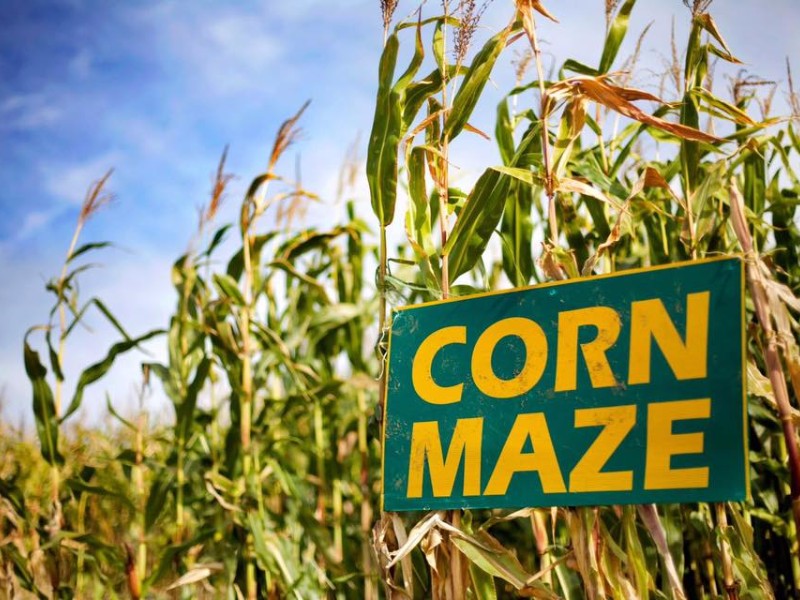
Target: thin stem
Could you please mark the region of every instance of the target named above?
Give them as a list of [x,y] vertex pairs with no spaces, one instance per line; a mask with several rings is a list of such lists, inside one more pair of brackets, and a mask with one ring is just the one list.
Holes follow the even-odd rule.
[[[439,226],[442,252],[441,257],[441,276],[442,298],[446,300],[449,296],[449,261],[445,248],[448,237],[448,224],[447,215],[449,195],[449,140],[447,134],[443,134],[441,143],[442,147],[441,171],[437,180],[439,188]],[[443,76],[442,91],[443,116],[448,114],[447,79]],[[442,27],[443,35],[445,35],[445,26]]]
[[540,47],[538,41],[533,13],[529,6],[520,12],[523,18],[523,26],[529,39],[534,55],[534,59],[536,64],[541,106],[540,113],[542,142],[542,154],[545,172],[545,189],[548,200],[548,220],[550,231],[551,241],[555,245],[558,238],[558,226],[556,214],[555,193],[555,182],[553,177],[549,144],[549,134],[547,125],[550,102],[545,87],[545,80]]
[[[83,227],[83,221],[79,219],[69,246],[58,283],[59,335],[58,354],[59,366],[63,366],[63,359],[65,352],[65,345],[66,341],[65,334],[67,328],[66,321],[66,312],[64,296],[69,261],[76,247],[81,232]],[[55,415],[57,418],[61,415],[63,391],[63,382],[57,378],[55,384],[54,400],[55,404]]]
[[[242,390],[240,410],[240,437],[243,466],[242,474],[246,488],[250,491],[252,479],[251,432],[252,396],[252,352],[250,330],[252,295],[252,271],[253,267],[250,248],[251,238],[249,233],[252,222],[248,219],[247,227],[244,228],[243,235],[244,287],[243,293],[245,300],[245,304],[241,311],[241,322],[240,331],[242,338],[242,377],[241,384]],[[257,595],[256,568],[253,547],[253,533],[248,531],[246,543],[246,596],[248,600],[255,600]]]
[[550,567],[552,562],[548,549],[549,543],[545,517],[545,511],[540,509],[534,509],[531,514],[531,524],[536,546],[536,551],[540,561],[538,566],[540,572],[546,572],[542,579],[545,584],[552,585],[552,576]]
[[380,368],[379,395],[379,415],[382,420],[385,416],[386,387],[387,367],[385,363],[384,334],[386,327],[387,312],[386,291],[387,261],[388,261],[387,250],[387,233],[385,225],[381,225],[380,230],[379,268],[378,275],[379,299],[379,358],[381,362]]
[[[449,139],[446,128],[443,122],[441,144],[442,157],[441,162],[441,169],[437,178],[439,189],[439,223],[441,246],[441,286],[443,299],[449,298],[450,294],[449,258],[445,249],[448,237],[449,169]],[[443,549],[442,557],[449,557],[449,569],[448,576],[444,583],[445,597],[449,600],[461,600],[465,597],[466,583],[463,578],[464,568],[463,561],[464,557],[454,545],[448,542]],[[448,119],[450,109],[447,89],[449,83],[446,76],[447,69],[444,68],[441,92],[443,121]],[[458,529],[461,524],[461,510],[447,511],[446,520]],[[446,27],[448,15],[449,2],[443,2],[444,18],[442,32],[445,48],[447,47],[447,32]],[[464,58],[459,56],[458,63]]]
[[[738,600],[738,589],[734,578],[730,544],[724,536],[722,536],[720,542],[723,569],[724,585],[729,600]],[[726,511],[726,507],[724,503],[718,503],[714,505],[716,514],[717,526],[721,533],[727,533],[728,523]]]
[[372,527],[372,510],[369,480],[369,464],[367,426],[367,410],[365,394],[363,390],[357,390],[358,410],[358,440],[361,497],[361,552],[362,568],[365,574],[365,583],[364,596],[365,600],[378,600],[378,590],[373,576],[374,572],[372,554],[369,544]]
[[[747,259],[746,270],[746,277],[758,321],[763,331],[766,342],[764,359],[775,396],[787,450],[790,476],[790,492],[792,504],[792,512],[796,529],[800,532],[800,456],[789,396],[778,347],[777,334],[773,327],[770,311],[770,304],[765,281],[761,268],[761,259],[755,254],[751,237],[744,214],[743,201],[739,191],[735,184],[730,186],[731,217],[734,229]],[[795,544],[795,551],[800,557],[800,549]]]
[[327,475],[324,460],[325,450],[323,417],[321,404],[319,400],[316,400],[314,406],[314,439],[317,476],[319,479],[317,497],[317,519],[322,526],[326,526],[327,516],[327,508],[326,503],[328,488]]
[[[76,588],[75,592],[77,597],[81,597],[83,591],[84,581],[85,548],[82,544],[78,550],[76,576]],[[81,495],[78,508],[78,518],[77,527],[79,535],[85,534],[85,516],[88,494],[85,493]]]

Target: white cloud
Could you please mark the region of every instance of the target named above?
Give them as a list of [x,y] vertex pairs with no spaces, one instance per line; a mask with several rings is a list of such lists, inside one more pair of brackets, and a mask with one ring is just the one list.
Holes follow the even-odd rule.
[[185,5],[165,7],[170,13],[179,10],[182,18],[177,18],[172,13],[163,18],[156,17],[155,27],[170,55],[177,58],[182,64],[178,66],[178,71],[189,75],[194,83],[199,83],[202,93],[213,95],[232,95],[262,89],[264,82],[277,67],[282,54],[282,46],[278,39],[267,32],[261,15],[249,13],[243,7],[237,10],[230,8],[225,12],[204,11],[200,9],[190,10]]
[[91,52],[87,49],[83,48],[70,60],[68,68],[69,68],[70,72],[80,79],[87,79],[92,73],[93,57]]
[[369,3],[366,7],[364,0],[338,0],[334,5],[328,0],[293,0],[291,1],[277,2],[270,5],[267,16],[273,15],[289,19],[294,19],[298,20],[307,18],[323,11],[329,11],[334,10],[340,13],[344,13],[348,10],[365,7],[374,12],[376,23],[380,20],[380,8],[377,2]]
[[0,129],[19,130],[34,129],[51,125],[59,121],[63,114],[61,108],[44,93],[30,93],[13,95],[0,99]]
[[24,216],[22,223],[15,233],[14,238],[6,243],[12,244],[28,238],[30,236],[35,233],[48,224],[60,213],[60,209],[47,209],[43,210],[35,210],[28,213]]

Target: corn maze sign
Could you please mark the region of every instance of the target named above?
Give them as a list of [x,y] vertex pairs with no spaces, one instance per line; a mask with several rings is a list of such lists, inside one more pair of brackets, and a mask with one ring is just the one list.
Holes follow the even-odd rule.
[[742,500],[748,494],[743,325],[743,264],[734,258],[689,263],[482,295],[405,308],[394,313],[390,338],[386,413],[384,423],[383,499],[386,511],[404,510]]

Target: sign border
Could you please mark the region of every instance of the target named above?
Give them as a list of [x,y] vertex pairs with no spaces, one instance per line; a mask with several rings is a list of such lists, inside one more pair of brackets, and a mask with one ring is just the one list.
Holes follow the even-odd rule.
[[725,255],[644,267],[638,267],[621,271],[556,281],[549,281],[531,285],[500,290],[493,290],[465,296],[461,296],[392,308],[390,315],[390,326],[385,366],[386,374],[383,384],[384,405],[381,417],[381,452],[380,511],[385,513],[385,462],[386,458],[385,443],[386,426],[389,400],[389,365],[391,364],[392,334],[395,315],[401,312],[437,305],[544,288],[562,286],[591,279],[621,278],[626,276],[662,270],[683,268],[701,264],[729,261],[739,262],[740,276],[741,361],[743,428],[743,435],[745,495],[748,501],[752,499],[750,478],[747,392],[746,335],[745,321],[746,317],[746,277],[745,262],[741,257]]

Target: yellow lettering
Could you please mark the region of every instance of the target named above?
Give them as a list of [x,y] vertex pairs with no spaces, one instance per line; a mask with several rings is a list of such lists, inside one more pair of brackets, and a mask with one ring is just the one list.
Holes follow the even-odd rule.
[[[526,393],[534,387],[543,374],[547,359],[547,342],[544,332],[538,324],[528,318],[514,317],[498,321],[486,329],[476,342],[472,357],[471,366],[474,383],[484,395],[494,398],[513,398]],[[498,342],[505,337],[514,335],[520,338],[525,346],[525,362],[520,372],[511,379],[505,380],[497,377],[492,368],[492,354]]]
[[707,374],[707,351],[710,292],[690,293],[687,297],[687,312],[685,342],[681,338],[660,299],[633,302],[631,309],[631,336],[628,381],[631,385],[649,383],[651,378],[651,337],[656,341],[676,378],[680,380],[705,378]]
[[462,456],[464,457],[464,496],[480,496],[481,474],[481,450],[483,417],[458,419],[454,431],[445,460],[443,454],[438,422],[415,422],[412,429],[407,498],[422,498],[424,469],[427,458],[434,497],[443,497],[451,495]]
[[[502,495],[506,493],[513,476],[516,472],[531,471],[538,471],[544,493],[560,493],[566,490],[545,417],[543,413],[518,414],[484,493],[486,495]],[[522,449],[529,438],[535,450],[530,453],[523,453]]]
[[597,438],[570,473],[569,486],[571,492],[622,491],[629,491],[633,489],[633,474],[632,470],[609,472],[600,472],[634,426],[636,419],[636,405],[575,410],[575,427],[587,427],[604,426]]
[[557,361],[555,391],[568,391],[577,389],[578,336],[580,328],[586,326],[596,326],[598,333],[594,340],[581,344],[581,350],[590,376],[592,387],[597,388],[615,386],[616,382],[605,352],[613,346],[619,336],[621,325],[619,315],[612,308],[600,306],[562,312],[559,315]]
[[456,384],[451,386],[440,386],[434,381],[432,373],[432,363],[437,353],[445,346],[451,344],[466,344],[466,326],[453,326],[440,329],[429,335],[420,345],[414,357],[412,365],[412,382],[415,390],[419,397],[426,402],[433,404],[449,404],[459,402],[461,398],[463,383]]
[[709,471],[708,467],[673,469],[671,465],[671,459],[674,455],[703,453],[704,437],[702,432],[676,434],[672,432],[673,421],[696,419],[708,419],[710,415],[710,399],[701,399],[653,403],[648,406],[646,465],[644,489],[708,488]]

